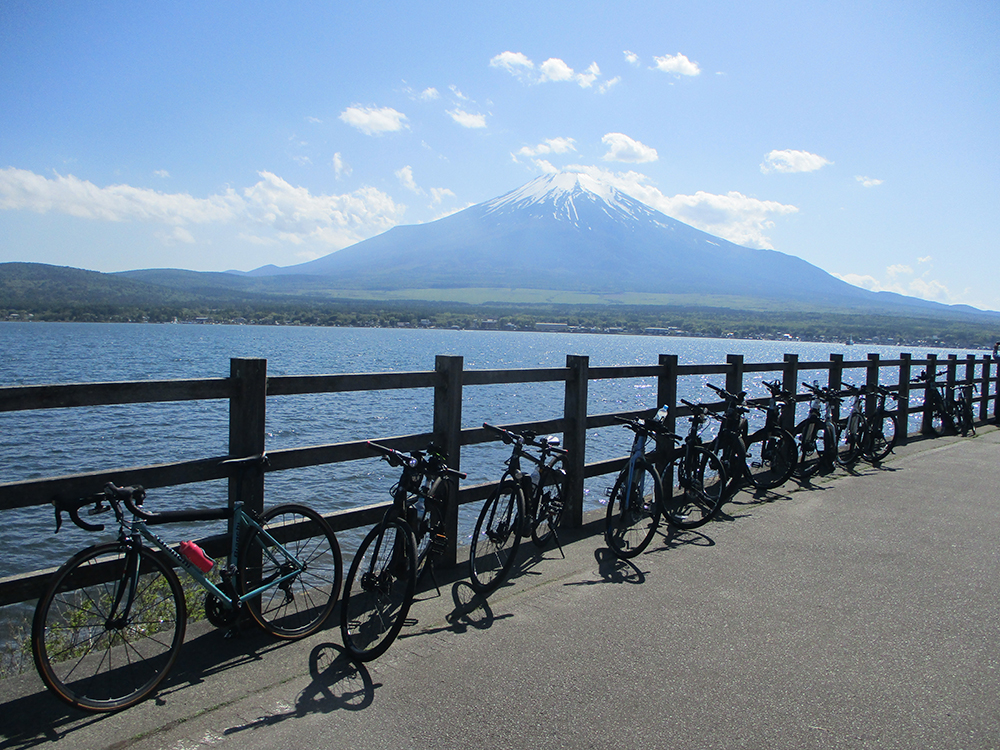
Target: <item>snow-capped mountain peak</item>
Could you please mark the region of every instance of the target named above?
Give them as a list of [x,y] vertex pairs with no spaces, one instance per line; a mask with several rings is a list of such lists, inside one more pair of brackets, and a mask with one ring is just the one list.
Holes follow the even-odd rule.
[[612,185],[586,173],[578,172],[558,172],[541,176],[515,190],[483,204],[484,215],[526,210],[535,214],[550,213],[557,219],[568,220],[578,225],[590,223],[584,216],[591,216],[591,208],[597,208],[599,214],[621,221],[630,221],[653,218],[655,212],[647,206],[624,194]]

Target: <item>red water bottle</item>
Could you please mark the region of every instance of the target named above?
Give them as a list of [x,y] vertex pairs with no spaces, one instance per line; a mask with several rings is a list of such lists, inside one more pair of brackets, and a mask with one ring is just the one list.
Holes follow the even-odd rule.
[[204,573],[208,573],[214,565],[214,561],[208,557],[198,545],[191,541],[185,541],[180,543],[178,550],[181,555]]

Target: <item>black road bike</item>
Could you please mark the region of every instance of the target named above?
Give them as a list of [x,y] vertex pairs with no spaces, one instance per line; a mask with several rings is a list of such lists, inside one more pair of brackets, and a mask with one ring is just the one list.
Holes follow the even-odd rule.
[[[712,519],[723,502],[726,484],[726,472],[719,457],[704,446],[699,435],[708,418],[708,410],[702,405],[683,401],[691,410],[690,427],[686,437],[667,431],[664,421],[668,413],[664,406],[652,418],[618,419],[636,435],[627,463],[608,492],[605,534],[606,543],[616,556],[624,558],[635,557],[648,546],[656,530],[661,514],[670,526],[680,529],[692,529],[702,526]],[[656,436],[658,445],[652,452],[646,452],[647,439]]]
[[353,559],[345,585],[341,609],[341,631],[345,647],[352,656],[362,661],[374,659],[386,651],[401,631],[414,597],[418,578],[427,570],[433,571],[434,558],[446,550],[447,540],[445,518],[451,492],[448,485],[456,478],[465,478],[465,474],[447,466],[447,457],[432,445],[425,451],[401,452],[369,441],[368,445],[394,467],[402,467],[401,477],[391,490],[392,504],[379,523],[366,535]]
[[754,408],[763,411],[765,415],[765,422],[762,427],[744,438],[747,456],[746,463],[754,486],[763,490],[773,489],[782,485],[789,479],[796,469],[798,460],[798,449],[793,434],[781,426],[781,410],[794,402],[792,395],[783,389],[778,381],[764,381],[763,385],[768,389],[770,396],[767,405],[750,404]]
[[[970,394],[971,386],[948,387],[946,383],[936,380],[931,382],[926,370],[910,380],[911,382],[925,384],[924,396],[925,404],[930,403],[931,412],[930,431],[937,436],[950,432],[964,435],[975,434],[975,429]],[[947,371],[936,372],[936,378],[947,376]]]
[[822,467],[830,468],[835,464],[837,455],[838,433],[832,414],[833,405],[839,402],[839,397],[828,388],[820,388],[817,383],[811,384],[803,382],[802,384],[812,395],[807,416],[796,426],[794,433],[799,442],[799,457],[797,467],[797,474],[804,479],[810,478]]
[[[500,437],[503,443],[514,446],[499,484],[482,508],[477,521],[470,548],[470,577],[473,588],[480,593],[487,593],[498,587],[510,572],[522,537],[530,535],[536,547],[545,547],[552,538],[561,551],[558,529],[565,507],[564,495],[566,475],[563,461],[568,452],[559,447],[559,438],[555,436],[539,436],[531,431],[518,432],[483,423],[484,428]],[[522,458],[534,466],[529,473],[521,469]],[[537,449],[537,455],[529,452],[529,448]]]

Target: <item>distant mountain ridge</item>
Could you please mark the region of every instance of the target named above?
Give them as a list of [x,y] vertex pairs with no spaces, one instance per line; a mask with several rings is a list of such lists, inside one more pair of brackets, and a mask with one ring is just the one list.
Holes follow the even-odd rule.
[[251,271],[250,276],[310,275],[327,277],[340,288],[385,290],[471,287],[544,289],[599,293],[633,292],[766,298],[801,304],[909,305],[901,295],[879,296],[840,280],[799,258],[775,251],[747,248],[709,234],[678,221],[585,174],[561,172],[542,176],[513,191],[428,224],[401,226],[313,261],[284,268],[269,266]]

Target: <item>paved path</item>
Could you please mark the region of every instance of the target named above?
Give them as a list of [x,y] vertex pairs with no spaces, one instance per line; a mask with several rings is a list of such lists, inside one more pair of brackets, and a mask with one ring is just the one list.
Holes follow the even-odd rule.
[[410,612],[415,621],[382,659],[358,668],[342,657],[336,626],[302,642],[279,644],[251,632],[227,641],[216,631],[190,634],[180,662],[157,698],[115,716],[93,717],[64,710],[32,674],[0,683],[0,748],[47,746],[63,749],[326,748],[340,749],[647,748],[1000,748],[1000,432],[990,429],[973,439],[950,438],[914,443],[901,450],[880,469],[862,468],[855,477],[839,471],[802,489],[792,483],[763,502],[741,493],[725,517],[696,533],[661,536],[632,566],[614,561],[604,550],[599,532],[570,541],[565,560],[553,551],[525,560],[516,579],[481,604],[461,580],[442,582],[441,593],[426,592]]

